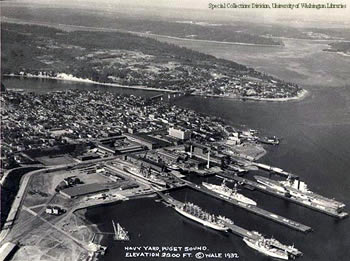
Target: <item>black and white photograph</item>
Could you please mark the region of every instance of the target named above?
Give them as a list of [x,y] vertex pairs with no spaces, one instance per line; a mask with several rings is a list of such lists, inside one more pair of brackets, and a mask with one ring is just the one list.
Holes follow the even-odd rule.
[[344,0],[96,0],[0,0],[1,53],[0,78],[0,261],[193,261],[197,260],[268,261],[290,260],[311,261],[346,261],[350,259],[350,48],[350,0]]

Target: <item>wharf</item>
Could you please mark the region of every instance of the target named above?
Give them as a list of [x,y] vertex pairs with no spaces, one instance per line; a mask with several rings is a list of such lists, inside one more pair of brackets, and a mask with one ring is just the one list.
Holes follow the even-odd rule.
[[260,208],[256,206],[244,203],[233,199],[229,199],[224,197],[221,197],[219,194],[209,190],[202,186],[196,185],[190,182],[187,182],[187,185],[193,189],[194,189],[201,192],[218,199],[222,200],[239,207],[244,209],[250,212],[263,217],[271,220],[282,225],[284,225],[290,228],[304,233],[308,232],[312,230],[311,227],[302,224],[286,218],[272,213],[266,210]]
[[228,180],[228,181],[232,181],[233,180],[240,183],[252,188],[256,189],[267,194],[273,195],[273,196],[281,198],[310,209],[323,213],[336,218],[342,219],[348,216],[348,213],[344,212],[337,212],[335,209],[331,208],[327,208],[317,205],[318,204],[307,203],[307,201],[302,201],[301,199],[291,196],[289,197],[278,191],[274,189],[265,186],[257,182],[240,177],[236,175],[229,174],[223,173],[221,173],[216,176],[219,176]]
[[[259,237],[258,235],[251,232],[241,227],[231,223],[225,222],[225,226],[229,227],[229,232],[243,238],[245,237],[253,239],[258,239]],[[277,248],[287,251],[290,255],[297,256],[301,256],[302,252],[294,248],[284,245],[276,240],[274,240],[270,242],[273,245]],[[180,202],[176,200],[171,197],[164,194],[160,192],[156,192],[165,202],[167,204],[172,205],[170,206],[175,206],[180,204]]]
[[[225,223],[226,226],[229,227],[229,231],[234,234],[243,238],[245,237],[250,238],[255,240],[258,239],[259,239],[259,237],[262,237],[255,234],[250,232],[250,231],[238,226],[234,224]],[[296,257],[298,256],[302,256],[302,252],[297,249],[293,247],[287,246],[283,244],[276,240],[271,240],[270,243],[277,248],[287,252],[291,255]]]
[[288,177],[295,179],[299,179],[299,177],[297,175],[287,172],[282,169],[275,167],[270,166],[265,164],[254,162],[251,163],[251,164],[261,169],[272,172],[272,173],[277,174],[279,175],[287,178]]

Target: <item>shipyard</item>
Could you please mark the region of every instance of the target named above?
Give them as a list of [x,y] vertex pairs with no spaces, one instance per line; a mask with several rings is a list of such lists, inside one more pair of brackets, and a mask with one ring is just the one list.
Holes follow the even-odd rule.
[[[1,1],[1,53],[0,126],[0,192],[1,196],[0,235],[0,261],[50,261],[179,260],[290,260],[311,261],[346,260],[349,240],[349,167],[349,90],[348,60],[350,35],[342,23],[332,22],[329,28],[322,13],[327,10],[341,13],[347,6],[341,3],[303,3],[243,2],[191,3],[175,0],[171,4],[129,0],[126,4],[105,0],[103,5],[92,0],[84,4],[53,0]],[[294,14],[298,8],[317,13],[316,21],[301,12],[299,21]]]
[[[164,104],[160,96],[145,102],[134,97],[126,98],[130,107],[133,112],[133,124],[114,134],[107,137],[90,139],[88,134],[79,143],[57,144],[54,151],[47,147],[43,156],[37,148],[15,153],[15,160],[19,154],[18,164],[38,164],[42,167],[25,175],[29,179],[19,203],[15,203],[2,230],[3,235],[21,233],[16,224],[21,217],[17,214],[24,211],[33,216],[39,215],[44,222],[50,222],[51,218],[44,215],[56,215],[60,223],[68,225],[73,214],[81,209],[151,196],[158,198],[181,215],[203,226],[219,231],[229,231],[241,237],[248,246],[278,258],[284,259],[303,255],[300,251],[276,241],[267,239],[258,232],[250,231],[237,225],[229,218],[207,212],[198,205],[173,199],[167,192],[188,188],[246,211],[293,230],[305,233],[312,232],[312,227],[266,210],[252,197],[245,197],[240,190],[258,190],[273,196],[340,219],[349,216],[344,210],[345,204],[311,192],[298,176],[280,168],[255,161],[265,154],[262,146],[280,146],[279,137],[260,136],[258,131],[251,129],[241,130],[227,125],[221,119],[198,115]],[[89,231],[91,242],[75,241],[94,256],[105,254],[105,247],[98,244],[97,237],[109,233]],[[112,219],[115,240],[122,241],[132,240],[123,226]],[[217,184],[204,181],[197,185],[187,179],[194,176],[205,178],[216,177],[221,183]],[[162,257],[157,253],[126,253],[126,258],[147,257]],[[187,118],[172,118],[170,126],[169,121],[175,111],[191,116]],[[147,116],[154,129],[147,130],[141,123]],[[74,131],[61,131],[58,137],[64,141],[67,134],[71,137]],[[10,173],[6,173],[0,181],[6,186]],[[23,94],[8,91],[8,97],[18,96]],[[142,104],[143,109],[135,113],[136,104]],[[258,170],[265,172],[265,177],[253,174]],[[46,214],[34,209],[46,206]],[[55,99],[68,93],[53,93]],[[99,94],[86,92],[87,96],[94,95],[95,102]],[[90,126],[98,137],[98,129]],[[45,182],[49,187],[37,187]],[[274,180],[275,175],[285,181]],[[170,251],[182,251],[179,247]],[[74,96],[74,92],[70,91],[69,96]],[[156,114],[161,109],[164,114]],[[129,114],[124,106],[124,113]],[[79,128],[76,123],[72,128]]]

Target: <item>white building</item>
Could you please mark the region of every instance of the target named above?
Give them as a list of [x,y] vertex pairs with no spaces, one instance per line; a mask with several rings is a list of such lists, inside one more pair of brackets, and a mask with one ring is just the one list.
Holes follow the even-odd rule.
[[189,130],[179,129],[181,128],[170,127],[168,131],[169,135],[169,136],[183,140],[186,140],[191,138],[191,132]]

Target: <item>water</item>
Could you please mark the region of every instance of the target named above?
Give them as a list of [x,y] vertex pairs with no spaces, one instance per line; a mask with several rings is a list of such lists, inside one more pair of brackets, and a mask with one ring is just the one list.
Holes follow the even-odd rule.
[[[221,99],[205,99],[197,97],[185,97],[175,103],[202,112],[220,116],[239,125],[245,125],[257,129],[266,134],[276,135],[283,138],[282,143],[276,147],[269,147],[269,152],[261,161],[280,167],[297,174],[307,183],[312,190],[327,196],[334,197],[350,206],[350,180],[349,176],[350,162],[348,158],[350,150],[350,105],[349,101],[350,89],[343,87],[329,88],[308,87],[312,94],[303,101],[283,103],[245,102]],[[227,235],[207,229],[184,218],[171,209],[151,199],[142,199],[109,206],[90,209],[87,214],[88,219],[97,224],[102,231],[112,231],[112,219],[122,224],[130,233],[132,241],[128,243],[119,243],[107,238],[105,242],[109,248],[104,260],[126,260],[123,246],[143,246],[147,245],[162,246],[166,245],[177,246],[207,246],[212,252],[237,252],[242,260],[271,260],[247,247],[238,236]],[[259,231],[269,236],[273,236],[282,242],[294,245],[305,254],[300,260],[346,260],[350,255],[349,249],[350,241],[348,232],[350,228],[349,219],[338,221],[330,217],[261,193],[242,190],[243,194],[256,200],[261,207],[312,227],[315,231],[306,235],[266,220],[223,202],[190,190],[182,190],[172,193],[175,198],[191,201],[214,213],[222,214],[234,220],[236,224],[245,228]],[[46,92],[66,88],[101,88],[100,86],[54,81],[6,79],[5,83],[8,88],[19,88]],[[136,94],[134,90],[107,88],[112,91],[132,93]],[[151,95],[145,91],[138,91],[137,95]],[[149,260],[144,258],[134,258],[138,260]]]
[[320,86],[324,87],[337,86],[349,86],[350,82],[349,65],[350,67],[350,56],[344,56],[340,54],[325,52],[323,50],[329,48],[327,41],[319,41],[292,39],[283,39],[285,47],[262,47],[226,44],[221,44],[210,42],[199,42],[187,40],[172,39],[160,36],[151,36],[155,39],[184,47],[212,55],[216,57],[234,61],[254,68],[260,71],[268,73],[284,80],[296,83],[302,86]]

